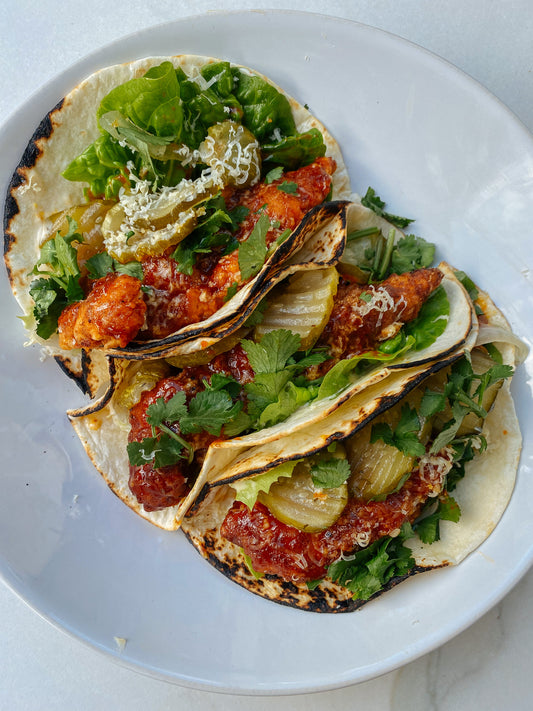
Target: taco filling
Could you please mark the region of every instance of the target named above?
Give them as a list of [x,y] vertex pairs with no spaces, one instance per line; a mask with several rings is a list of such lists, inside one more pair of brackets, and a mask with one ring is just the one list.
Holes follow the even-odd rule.
[[[262,289],[269,287],[263,275],[299,249],[316,226],[311,218],[303,236],[294,234],[307,216],[328,199],[348,195],[347,181],[339,149],[327,132],[308,112],[261,75],[223,61],[183,56],[151,66],[153,59],[105,69],[76,88],[53,117],[58,125],[49,154],[45,145],[36,173],[49,161],[57,172],[59,145],[68,156],[81,141],[63,115],[74,113],[78,101],[86,112],[93,94],[97,111],[80,133],[95,139],[64,168],[56,190],[37,196],[44,204],[31,203],[24,189],[12,192],[19,209],[11,222],[6,260],[17,298],[30,306],[37,337],[58,342],[60,351],[133,348],[142,353],[157,346],[161,340],[179,333],[178,341],[192,338],[188,326],[201,324],[223,309],[226,324],[232,315],[223,306],[260,274]],[[20,238],[29,236],[30,211],[34,211],[34,236],[47,231],[37,259],[23,277],[18,270],[18,262],[28,263]],[[80,200],[55,209],[63,188],[66,195],[79,194]],[[235,319],[243,304],[235,301]],[[134,77],[115,85],[118,77]],[[213,330],[211,320],[204,329]]]
[[[385,340],[382,333],[395,323],[394,336],[388,342],[392,344],[403,324],[415,322],[424,304],[441,282],[443,275],[438,269],[423,269],[387,278],[376,288],[390,296],[378,314],[358,295],[360,287],[344,278],[342,287],[333,298],[333,309],[316,349],[301,351],[301,337],[287,330],[278,330],[267,333],[257,342],[245,339],[203,365],[186,367],[163,378],[144,391],[129,413],[130,490],[147,512],[178,504],[189,492],[201,467],[209,445],[216,441],[282,422],[302,405],[319,397],[323,378],[316,371],[331,363],[330,368],[346,359],[365,356],[372,360]],[[145,386],[148,365],[136,378]],[[127,402],[135,388],[134,383],[128,388]],[[338,340],[345,344],[342,349],[337,346]],[[352,313],[350,318],[339,316]]]
[[[440,520],[458,522],[462,513],[451,493],[465,475],[465,464],[487,448],[483,424],[505,379],[512,375],[513,367],[492,359],[486,348],[475,348],[470,359],[463,358],[450,367],[430,377],[390,409],[353,435],[309,457],[285,464],[254,478],[229,482],[235,490],[235,500],[220,524],[220,537],[239,547],[254,576],[270,575],[292,583],[316,584],[325,577],[349,591],[355,600],[367,599],[380,590],[393,578],[406,575],[415,565],[415,560],[405,542],[417,536],[427,545],[439,540]],[[498,352],[492,344],[489,349],[493,355]]]
[[[133,339],[146,340],[164,338],[186,325],[203,321],[220,309],[231,294],[250,279],[272,246],[281,243],[296,227],[310,209],[322,203],[331,190],[331,175],[336,168],[332,158],[320,158],[311,164],[268,183],[263,181],[243,190],[229,189],[205,207],[213,218],[218,204],[219,220],[226,220],[210,237],[212,247],[170,247],[162,255],[141,257],[138,263],[140,279],[115,272],[94,280],[87,279],[88,292],[85,298],[66,307],[58,318],[59,343],[62,349],[124,347]],[[85,262],[86,269],[106,258],[107,252],[100,252]],[[259,254],[250,262],[246,255],[247,244]],[[283,190],[284,184],[291,185],[290,192]]]

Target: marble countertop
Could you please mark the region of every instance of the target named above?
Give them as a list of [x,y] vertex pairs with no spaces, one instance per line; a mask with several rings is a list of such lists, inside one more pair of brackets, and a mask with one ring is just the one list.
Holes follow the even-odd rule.
[[[121,667],[45,622],[0,581],[0,707],[11,711],[75,709],[85,711],[186,708],[202,711],[209,709],[294,710],[365,708],[370,711],[471,710],[497,711],[506,707],[519,711],[531,708],[533,697],[529,680],[533,650],[533,569],[500,603],[465,631],[439,649],[383,677],[342,689],[292,697],[237,697],[187,689],[151,679]],[[395,33],[443,57],[482,83],[514,112],[529,130],[533,130],[533,10],[530,0],[497,3],[484,0],[352,0],[319,0],[271,2],[269,8],[308,10],[348,18]],[[51,0],[20,0],[16,3],[2,3],[2,23],[0,27],[0,71],[3,78],[0,100],[0,116],[6,116],[61,70],[96,48],[137,29],[207,11],[256,9],[255,2],[223,0],[187,2],[130,0],[127,4],[76,0],[59,5]]]

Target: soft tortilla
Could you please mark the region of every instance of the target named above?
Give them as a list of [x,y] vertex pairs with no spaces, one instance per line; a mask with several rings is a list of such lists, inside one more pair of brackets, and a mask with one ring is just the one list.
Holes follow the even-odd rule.
[[[172,57],[151,57],[105,68],[91,75],[71,91],[43,120],[32,137],[12,178],[6,199],[4,220],[5,240],[5,262],[14,294],[25,314],[32,314],[33,302],[28,292],[33,277],[30,273],[39,256],[39,248],[50,226],[47,217],[70,206],[84,203],[83,185],[63,179],[61,173],[73,158],[80,154],[99,134],[96,119],[96,110],[102,98],[114,87],[146,72],[150,67],[169,59],[192,77],[204,64],[220,60],[201,56],[181,55]],[[315,127],[322,131],[328,154],[337,161],[337,170],[333,177],[333,200],[344,199],[350,195],[349,179],[339,146],[324,126],[293,98],[289,98],[298,131],[302,132]],[[57,334],[44,342],[33,333],[32,340],[44,346],[47,353],[58,358],[63,371],[75,378],[84,391],[94,394],[99,385],[97,374],[91,375],[91,356],[78,351],[66,352],[59,348]],[[224,307],[236,313],[244,307],[238,292],[233,303],[229,302]],[[209,334],[214,324],[207,323],[203,331],[185,335],[186,340]],[[140,348],[146,350],[159,344],[153,341]],[[288,246],[280,245],[280,254],[284,254]],[[272,259],[274,267],[278,260]]]
[[[478,547],[491,533],[505,511],[513,491],[521,448],[521,435],[510,390],[510,384],[507,380],[501,387],[494,405],[484,423],[483,433],[488,443],[487,450],[466,465],[466,474],[452,494],[462,510],[459,524],[443,520],[440,525],[440,540],[430,545],[415,538],[406,542],[411,548],[417,565],[406,577],[435,568],[458,564]],[[246,563],[241,550],[220,535],[220,527],[234,500],[234,491],[228,483],[241,476],[247,466],[241,461],[234,462],[224,474],[203,492],[204,500],[199,499],[193,514],[183,522],[182,528],[190,541],[205,559],[229,578],[251,592],[278,603],[309,611],[322,612],[350,612],[364,605],[367,601],[353,600],[350,592],[327,578],[311,591],[305,583],[288,582],[274,575],[254,576]],[[254,455],[254,471],[259,473],[290,459],[298,459],[327,447],[331,441],[344,438],[355,432],[382,410],[400,399],[394,396],[394,378],[399,377],[397,372],[384,380],[382,395],[378,394],[375,386],[355,396],[322,421],[295,436],[291,434],[279,441],[276,454],[272,453],[273,445],[254,448],[243,456]],[[482,294],[484,310],[492,324],[507,327],[507,322],[487,296]],[[404,394],[417,385],[430,373],[430,369],[416,373],[403,372],[403,388],[396,391]],[[514,364],[514,348],[507,344],[499,345],[505,363]],[[405,578],[395,578],[375,597],[393,587]],[[369,403],[364,404],[364,395],[372,397],[375,408]],[[368,417],[357,418],[366,409]],[[434,369],[447,363],[434,363]]]

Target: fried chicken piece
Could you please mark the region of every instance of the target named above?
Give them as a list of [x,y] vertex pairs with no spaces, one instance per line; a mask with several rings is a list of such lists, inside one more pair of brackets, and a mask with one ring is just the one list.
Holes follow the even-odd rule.
[[62,349],[124,347],[134,338],[144,323],[146,311],[140,280],[126,274],[111,273],[95,281],[86,299],[68,306],[61,314],[58,321],[59,344]]
[[422,306],[429,296],[441,283],[443,275],[437,268],[428,268],[401,274],[393,274],[382,282],[364,286],[344,279],[340,282],[333,310],[325,329],[316,343],[316,347],[326,347],[330,359],[307,370],[307,377],[314,379],[323,375],[331,369],[337,362],[375,349],[379,342],[395,336],[403,324],[413,320],[417,317]]

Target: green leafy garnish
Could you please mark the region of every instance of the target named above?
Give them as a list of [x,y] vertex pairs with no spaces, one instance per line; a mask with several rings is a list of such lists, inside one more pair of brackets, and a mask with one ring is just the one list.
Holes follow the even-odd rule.
[[282,177],[284,171],[282,166],[277,166],[269,171],[266,175],[264,180],[265,184],[270,184],[275,181]]
[[415,564],[411,551],[403,542],[412,536],[412,527],[407,523],[402,526],[400,534],[394,538],[387,536],[381,538],[348,558],[342,558],[330,565],[327,572],[329,577],[353,593],[353,599],[367,600],[382,589],[393,578],[406,575]]
[[[73,244],[75,242],[81,243],[83,239],[82,235],[77,232],[77,224],[72,218],[68,217],[68,231],[64,237],[58,232],[44,243],[40,251],[40,256],[31,273],[40,277],[31,283],[29,292],[34,302],[33,316],[37,325],[36,330],[37,335],[44,339],[49,338],[57,329],[58,318],[67,305],[84,299],[84,293],[79,283],[80,275],[77,259],[77,251]],[[39,269],[45,265],[45,269]]]
[[413,219],[402,217],[389,213],[384,210],[385,204],[375,192],[373,188],[369,187],[365,195],[361,200],[362,204],[373,211],[379,216],[381,216],[396,227],[403,229],[413,222]]
[[223,427],[232,424],[241,412],[243,403],[239,400],[234,403],[230,392],[235,393],[235,380],[219,375],[216,379],[214,374],[210,383],[205,383],[205,389],[197,393],[187,404],[185,393],[179,389],[167,402],[162,396],[147,408],[147,421],[152,429],[152,437],[145,438],[140,442],[128,443],[128,455],[132,465],[140,465],[152,461],[156,468],[176,463],[186,455],[190,462],[195,454],[192,445],[180,436],[205,431],[216,436],[220,435]]
[[310,474],[314,485],[318,488],[326,488],[324,489],[336,488],[345,483],[351,473],[350,466],[347,459],[339,458],[332,458],[328,459],[320,459],[311,467]]
[[371,431],[370,442],[373,443],[380,439],[390,446],[396,447],[399,451],[408,456],[420,457],[425,454],[425,446],[419,441],[418,436],[421,428],[421,424],[417,413],[415,409],[411,408],[408,404],[404,404],[401,409],[401,414],[399,422],[393,430],[388,423],[382,422],[373,425]]
[[296,194],[298,191],[298,184],[294,182],[288,181],[284,181],[277,186],[277,189],[288,194]]
[[127,274],[136,278],[142,281],[143,277],[143,271],[141,262],[133,261],[123,264],[109,255],[106,251],[95,255],[87,260],[85,264],[88,271],[88,275],[90,279],[98,279],[104,277],[106,274],[115,272],[121,274]]
[[[422,514],[420,518],[413,524],[413,528],[423,542],[427,544],[431,544],[440,539],[440,527],[439,525],[441,520],[446,520],[454,522],[458,522],[461,515],[461,511],[459,506],[453,497],[449,496],[444,496],[438,503],[436,510],[427,515]],[[433,507],[433,502],[429,502],[429,506]]]
[[260,492],[268,493],[272,484],[282,477],[290,477],[298,461],[293,461],[284,463],[271,469],[265,473],[242,479],[230,483],[231,487],[236,491],[235,499],[246,504],[251,511],[256,502]]
[[390,267],[390,273],[395,273],[399,274],[417,269],[428,267],[433,263],[435,252],[435,245],[417,236],[411,234],[403,237],[397,242],[391,254]]
[[266,235],[271,226],[270,220],[267,215],[263,213],[260,216],[247,239],[243,242],[239,244],[238,260],[242,280],[245,281],[254,276],[260,271],[264,263],[267,254]]

